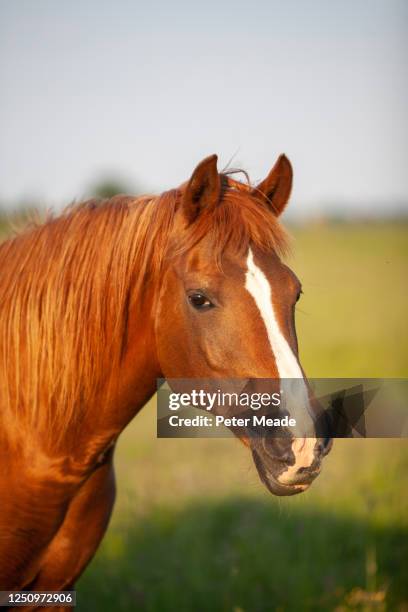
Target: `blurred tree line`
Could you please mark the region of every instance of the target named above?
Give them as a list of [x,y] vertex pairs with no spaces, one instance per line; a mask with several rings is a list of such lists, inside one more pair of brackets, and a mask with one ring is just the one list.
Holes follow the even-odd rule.
[[104,199],[112,197],[119,194],[123,194],[136,195],[141,193],[140,189],[136,188],[126,181],[118,177],[112,176],[106,176],[92,185],[89,191],[90,196]]
[[[45,204],[33,199],[27,199],[22,202],[8,202],[0,201],[0,240],[12,231],[13,228],[21,227],[31,220],[38,220],[42,218],[47,208]],[[108,199],[119,194],[137,195],[143,192],[129,182],[117,176],[106,174],[105,176],[91,184],[85,191],[86,195],[83,199],[95,198]]]

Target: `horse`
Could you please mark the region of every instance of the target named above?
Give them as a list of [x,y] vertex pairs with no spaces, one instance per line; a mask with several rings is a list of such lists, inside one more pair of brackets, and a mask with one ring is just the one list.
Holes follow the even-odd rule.
[[[302,289],[299,280],[283,261],[289,241],[279,219],[290,197],[293,171],[287,156],[281,154],[266,178],[256,186],[237,180],[230,171],[218,172],[216,154],[203,159],[183,185],[156,196],[115,196],[106,200],[87,200],[26,229],[0,244],[0,590],[70,590],[95,553],[106,530],[115,500],[114,451],[120,433],[153,395],[159,378],[297,378],[311,396],[299,359],[294,314]],[[275,495],[291,495],[306,490],[318,474],[330,444],[325,437],[293,437],[277,441],[243,438],[263,483]]]

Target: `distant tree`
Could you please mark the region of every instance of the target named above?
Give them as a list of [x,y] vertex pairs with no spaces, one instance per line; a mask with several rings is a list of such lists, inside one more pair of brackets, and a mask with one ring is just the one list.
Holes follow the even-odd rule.
[[91,187],[90,191],[90,195],[94,197],[105,198],[110,198],[116,195],[121,194],[134,194],[139,191],[136,190],[127,183],[119,178],[113,177],[106,177],[97,182]]

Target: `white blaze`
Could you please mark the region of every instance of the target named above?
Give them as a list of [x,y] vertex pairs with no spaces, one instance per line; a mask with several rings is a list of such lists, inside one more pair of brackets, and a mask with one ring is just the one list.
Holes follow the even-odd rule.
[[288,343],[280,330],[273,307],[272,290],[269,282],[262,270],[254,263],[253,255],[251,249],[249,249],[247,259],[246,288],[255,300],[266,328],[267,333],[270,345],[276,361],[276,364],[280,378],[298,378],[303,379],[303,374],[296,358]]
[[274,310],[272,288],[267,278],[261,269],[255,264],[252,252],[249,248],[247,259],[247,267],[245,287],[254,299],[265,326],[271,350],[275,358],[276,365],[281,382],[281,393],[282,403],[288,410],[291,416],[296,418],[297,430],[302,438],[296,438],[292,444],[292,450],[295,456],[295,465],[289,467],[278,479],[282,482],[289,482],[300,467],[307,467],[314,461],[314,454],[315,438],[304,438],[306,431],[311,428],[312,422],[309,411],[309,399],[307,387],[298,361],[287,341],[280,329]]

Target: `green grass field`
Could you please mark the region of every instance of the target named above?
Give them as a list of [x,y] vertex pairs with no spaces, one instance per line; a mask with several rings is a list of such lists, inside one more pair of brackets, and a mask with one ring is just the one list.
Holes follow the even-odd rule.
[[[155,402],[150,402],[121,437],[116,457],[118,496],[110,527],[100,549],[77,586],[78,612],[106,611],[199,612],[216,611],[245,612],[324,610],[385,610],[408,611],[408,486],[408,440],[337,440],[319,478],[307,492],[292,498],[274,498],[260,484],[248,451],[235,439],[155,439]],[[303,282],[304,294],[297,310],[297,325],[302,364],[309,376],[358,377],[399,377],[408,376],[407,284],[408,224],[402,223],[314,225],[294,229],[293,255],[288,262]]]

